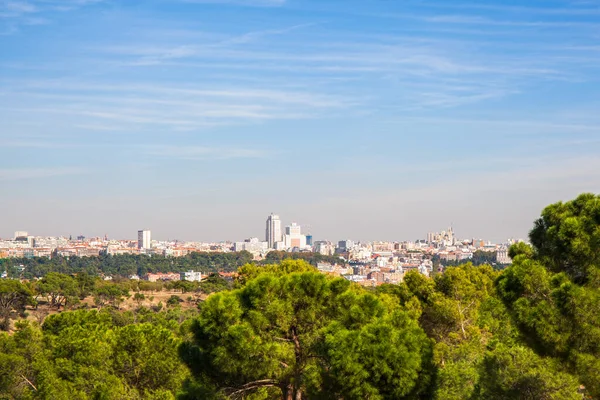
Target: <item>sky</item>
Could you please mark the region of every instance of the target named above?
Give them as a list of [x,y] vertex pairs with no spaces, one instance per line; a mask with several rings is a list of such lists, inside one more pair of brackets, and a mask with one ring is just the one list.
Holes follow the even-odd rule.
[[393,1],[389,0],[0,0],[0,237],[11,237],[15,230],[26,230],[33,235],[78,235],[136,239],[137,229],[151,229],[155,239],[221,241],[264,236],[265,220],[272,211],[280,215],[284,224],[296,222],[306,227],[316,240],[415,240],[452,225],[459,237],[502,241],[512,237],[524,238],[545,205],[574,198],[578,193],[600,191],[600,0]]

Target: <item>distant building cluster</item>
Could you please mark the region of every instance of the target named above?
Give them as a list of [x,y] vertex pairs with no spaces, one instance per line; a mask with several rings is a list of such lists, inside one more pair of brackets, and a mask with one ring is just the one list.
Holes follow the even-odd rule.
[[[501,244],[495,244],[479,239],[459,240],[451,227],[444,231],[428,233],[425,239],[399,242],[362,242],[346,239],[335,242],[323,240],[313,241],[311,234],[305,235],[301,226],[294,222],[282,229],[282,222],[277,214],[267,216],[264,242],[257,237],[238,242],[222,242],[218,243],[163,241],[153,240],[151,230],[138,230],[137,240],[117,240],[104,237],[86,238],[80,235],[76,238],[33,236],[24,231],[16,231],[12,239],[0,239],[0,258],[23,258],[63,256],[68,257],[132,254],[158,255],[180,257],[195,252],[217,252],[248,251],[257,260],[263,260],[269,252],[275,250],[301,253],[306,252],[339,257],[344,263],[318,263],[317,268],[324,273],[341,276],[364,285],[375,285],[401,282],[406,271],[416,271],[427,276],[432,273],[435,261],[443,265],[455,262],[465,262],[471,260],[476,252],[489,253],[491,261],[498,264],[509,264],[508,247],[517,240],[510,240]],[[148,274],[141,278],[150,281],[163,281],[176,280],[199,281],[203,278],[200,272],[189,271],[184,273]]]
[[253,254],[257,260],[263,258],[269,251],[274,250],[295,252],[304,251],[313,251],[312,244],[312,235],[304,235],[301,226],[294,222],[282,229],[282,222],[278,215],[272,214],[266,219],[265,240],[262,241],[258,238],[249,238],[242,242],[235,242],[233,246],[233,251],[247,251]]
[[74,257],[97,256],[103,254],[115,255],[132,254],[160,255],[178,257],[184,256],[194,252],[233,252],[231,242],[214,243],[169,241],[160,241],[152,240],[151,230],[139,230],[136,240],[122,240],[110,239],[106,236],[89,238],[80,235],[75,238],[71,237],[51,237],[33,236],[23,231],[17,231],[12,239],[0,239],[0,258],[24,258],[61,256],[66,257]]
[[279,215],[272,214],[267,218],[266,225],[266,245],[268,249],[291,251],[305,250],[311,246],[312,236],[303,235],[301,226],[294,222],[290,225],[285,227],[285,231],[282,231],[281,226],[281,221]]

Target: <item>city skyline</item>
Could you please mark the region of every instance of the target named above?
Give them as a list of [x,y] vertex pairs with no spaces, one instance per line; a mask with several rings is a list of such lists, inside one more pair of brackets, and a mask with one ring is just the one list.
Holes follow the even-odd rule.
[[429,242],[437,235],[441,235],[440,238],[452,241],[453,238],[457,240],[483,240],[495,243],[505,243],[508,239],[523,240],[526,236],[521,237],[513,235],[499,240],[491,240],[490,238],[456,234],[452,223],[445,228],[441,225],[436,229],[428,231],[420,237],[408,238],[357,238],[350,235],[343,235],[339,237],[317,237],[313,239],[313,232],[306,232],[306,225],[292,221],[286,222],[277,214],[271,213],[267,218],[265,235],[249,235],[242,238],[238,237],[217,240],[171,237],[167,238],[159,236],[157,240],[152,229],[137,230],[135,237],[121,236],[113,236],[106,233],[101,235],[93,234],[87,234],[80,232],[76,234],[70,233],[66,235],[46,234],[38,234],[34,232],[21,230],[14,231],[12,235],[0,235],[0,239],[16,238],[21,236],[38,237],[84,237],[85,239],[98,238],[114,240],[128,240],[137,242],[138,249],[151,249],[149,244],[153,241],[163,242],[171,241],[216,243],[223,242],[235,243],[241,240],[256,239],[268,243],[270,249],[275,249],[275,244],[287,242],[285,236],[289,234],[290,230],[296,230],[298,236],[301,231],[306,240],[307,234],[313,241],[329,241],[333,243],[348,240],[367,243],[380,241],[389,242],[414,242],[423,240]]
[[264,217],[274,210],[288,219],[311,225],[316,237],[390,240],[419,237],[452,221],[462,234],[499,240],[512,236],[525,237],[543,206],[600,189],[600,93],[597,33],[600,22],[598,3],[563,0],[537,1],[431,2],[267,0],[160,0],[143,3],[104,1],[17,0],[0,4],[0,171],[2,220],[0,237],[22,228],[42,234],[127,236],[140,227],[150,226],[160,238],[222,240],[261,236]]
[[[436,232],[429,232],[426,239],[388,241],[320,240],[313,242],[311,236],[304,235],[302,226],[294,222],[285,227],[285,232],[281,233],[281,221],[278,215],[270,214],[267,219],[265,241],[258,238],[248,238],[243,241],[210,243],[188,241],[187,242],[152,240],[152,232],[148,230],[138,230],[137,240],[78,236],[75,240],[63,237],[44,237],[34,236],[25,231],[16,231],[12,239],[0,239],[0,258],[22,258],[85,257],[131,255],[162,256],[169,257],[185,257],[193,253],[203,252],[220,253],[241,252],[238,257],[252,257],[254,261],[267,259],[272,251],[276,251],[275,258],[282,253],[316,254],[327,257],[338,255],[349,261],[361,263],[374,262],[379,267],[387,268],[390,262],[396,267],[400,267],[400,273],[404,272],[399,262],[402,254],[407,267],[418,268],[419,272],[427,275],[433,265],[430,258],[436,256],[447,262],[470,260],[479,263],[483,260],[496,262],[503,265],[510,264],[509,247],[520,240],[512,238],[498,244],[482,238],[458,238],[452,227]],[[364,281],[365,273],[360,273],[360,281]],[[394,276],[388,279],[400,279],[401,275]],[[424,264],[423,255],[429,258]],[[329,270],[325,263],[320,266]],[[378,278],[386,279],[383,275]]]

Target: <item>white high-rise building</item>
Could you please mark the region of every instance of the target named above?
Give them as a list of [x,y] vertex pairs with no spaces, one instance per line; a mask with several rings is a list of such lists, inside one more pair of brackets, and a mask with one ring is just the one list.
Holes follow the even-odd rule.
[[138,231],[138,249],[145,249],[143,250],[151,249],[151,231],[149,230],[142,230]]
[[266,225],[266,242],[268,243],[268,247],[272,249],[275,248],[275,244],[283,241],[282,233],[280,216],[272,214],[267,218]]
[[285,228],[285,234],[284,240],[286,249],[299,248],[301,249],[306,247],[306,236],[302,235],[301,230],[301,226],[296,224],[297,223],[293,223]]

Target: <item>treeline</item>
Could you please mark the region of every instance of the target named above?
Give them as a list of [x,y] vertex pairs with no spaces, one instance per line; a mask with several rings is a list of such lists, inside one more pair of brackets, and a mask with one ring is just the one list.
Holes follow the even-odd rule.
[[[254,262],[252,254],[246,251],[228,253],[208,252],[194,252],[182,257],[176,257],[157,255],[136,255],[132,254],[116,255],[105,255],[86,257],[66,257],[56,256],[52,258],[41,257],[27,258],[14,258],[0,259],[0,271],[7,271],[10,278],[31,279],[44,276],[52,271],[65,274],[74,274],[83,273],[94,276],[102,275],[128,277],[132,275],[143,276],[147,273],[164,272],[182,272],[191,270],[200,271],[206,274],[221,272],[233,272],[243,265]],[[285,259],[302,259],[315,266],[320,262],[343,263],[341,259],[335,256],[326,256],[316,253],[291,253],[280,251],[273,251],[268,253],[262,264],[268,264],[277,263]]]
[[[474,266],[487,265],[491,265],[496,268],[500,268],[505,266],[505,265],[497,263],[497,252],[492,252],[480,250],[476,250],[473,254],[472,258],[467,261],[471,262]],[[457,266],[465,263],[465,260],[460,261],[456,260],[440,260],[439,255],[434,256],[434,261],[438,261],[444,266]]]
[[290,259],[295,260],[303,260],[314,266],[320,263],[340,264],[344,265],[345,261],[339,257],[334,255],[331,256],[318,253],[308,252],[296,252],[298,253],[282,251],[270,251],[266,256],[262,263],[263,264],[268,264],[279,263],[284,260]]
[[[218,272],[231,272],[243,265],[253,261],[253,255],[246,251],[227,253],[205,252],[194,252],[182,257],[167,257],[159,255],[135,255],[131,254],[119,255],[104,255],[88,257],[65,257],[57,256],[50,259],[45,257],[0,259],[0,271],[7,270],[11,277],[30,279],[38,277],[42,277],[51,272],[57,272],[65,274],[85,273],[93,276],[104,275],[128,277],[132,275],[142,276],[150,272],[182,272],[190,270],[199,271],[207,274]],[[24,271],[19,270],[22,264]]]

